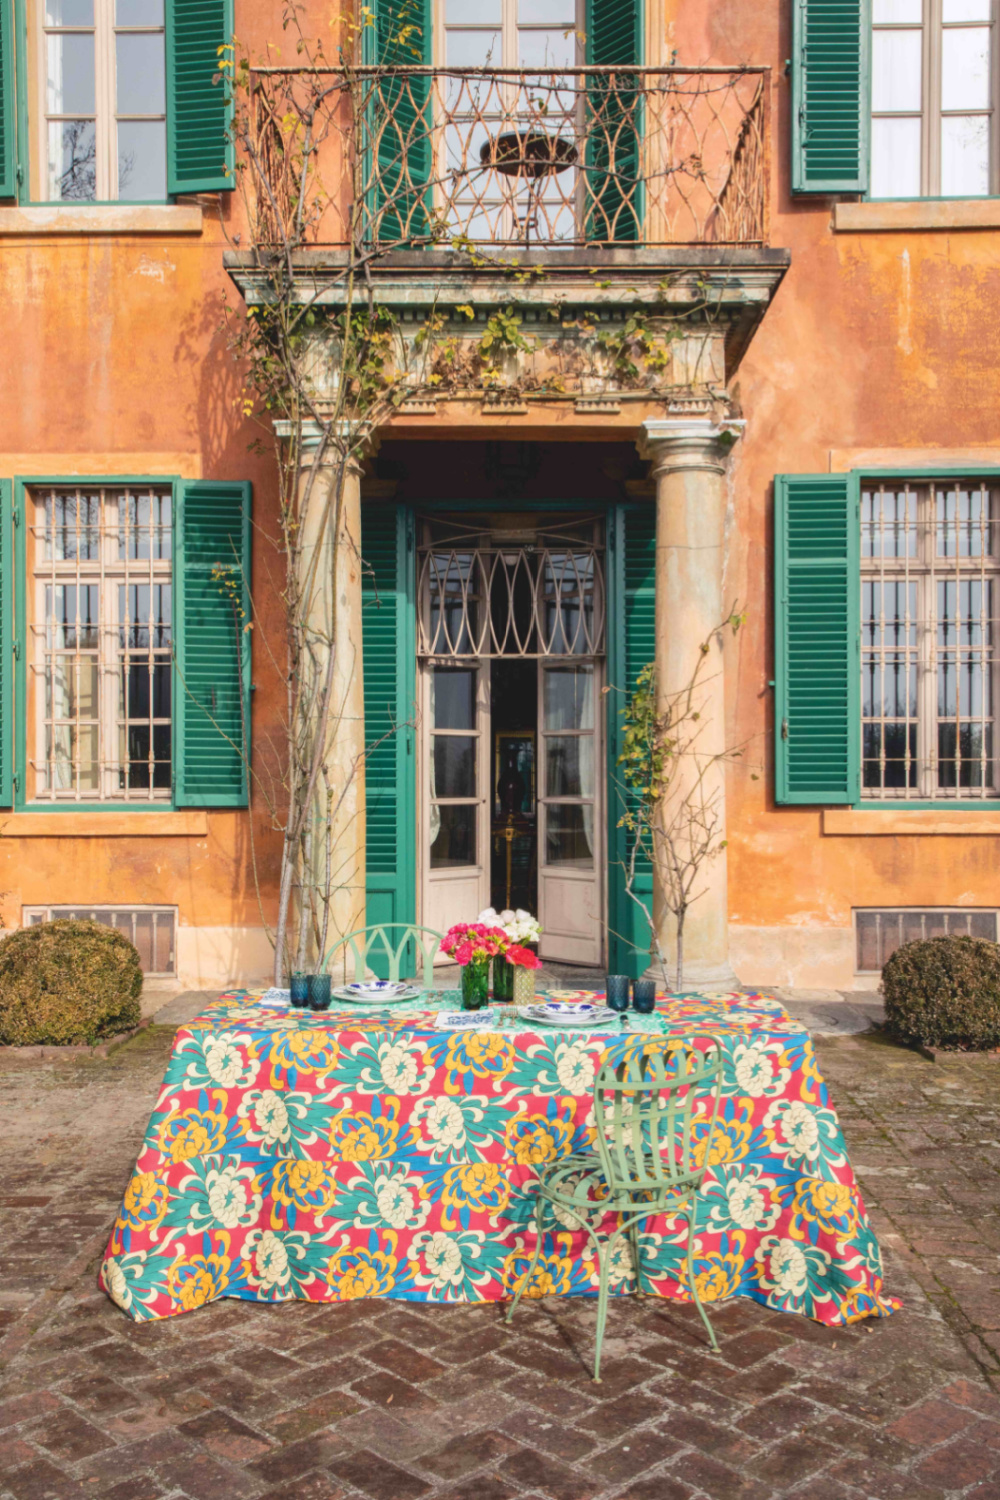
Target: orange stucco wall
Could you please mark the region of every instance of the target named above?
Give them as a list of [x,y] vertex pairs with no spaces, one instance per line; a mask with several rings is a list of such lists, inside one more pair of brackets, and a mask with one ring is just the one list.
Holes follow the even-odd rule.
[[[684,63],[769,63],[773,70],[772,245],[791,248],[792,266],[732,385],[748,427],[733,460],[727,593],[746,603],[747,624],[731,651],[727,681],[730,740],[747,748],[729,775],[730,907],[735,953],[746,956],[740,977],[751,982],[852,983],[849,940],[852,907],[868,905],[1000,905],[1000,841],[994,836],[879,836],[823,834],[821,811],[773,806],[771,691],[771,554],[773,475],[863,464],[954,464],[1000,452],[998,349],[1000,282],[998,234],[990,231],[836,233],[829,199],[791,200],[788,169],[790,0],[750,6],[743,0],[670,1],[651,17],[649,31]],[[0,363],[0,475],[154,473],[253,480],[258,537],[273,527],[275,491],[268,461],[249,450],[257,432],[238,412],[239,381],[222,325],[224,298],[238,298],[221,265],[226,236],[238,228],[236,204],[207,200],[200,235],[0,235],[0,290],[5,358]],[[16,926],[23,905],[123,901],[178,904],[181,927],[260,932],[246,816],[210,811],[205,834],[61,838],[5,834],[0,812],[0,916]],[[280,728],[281,684],[260,646],[264,633],[280,641],[280,618],[262,584],[256,590],[254,737],[259,748]],[[278,842],[262,810],[255,825],[264,911],[272,917]],[[257,52],[277,7],[237,0],[237,30]],[[244,978],[265,968],[259,943],[252,958],[232,958]],[[331,6],[316,6],[315,30],[329,38]],[[612,437],[628,437],[619,419]]]

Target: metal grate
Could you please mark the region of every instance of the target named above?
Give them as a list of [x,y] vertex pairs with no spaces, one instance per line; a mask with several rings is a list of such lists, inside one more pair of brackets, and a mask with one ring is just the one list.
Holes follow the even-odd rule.
[[979,481],[949,480],[917,486],[903,481],[863,487],[861,499],[862,753],[862,796],[876,800],[985,799],[997,796],[995,710],[998,662],[996,646],[1000,564],[1000,491]]
[[855,911],[856,943],[856,968],[859,973],[879,972],[895,950],[905,943],[944,936],[967,936],[997,941],[997,910],[939,909],[920,910],[911,909],[861,910]]
[[175,945],[176,909],[168,907],[126,907],[67,905],[61,906],[23,908],[23,926],[29,926],[60,918],[94,921],[121,931],[137,948],[144,973],[151,976],[168,976],[176,973]]
[[602,654],[604,650],[605,606],[603,559],[598,549],[579,547],[429,548],[420,552],[418,652],[423,655],[458,657],[537,657]]
[[29,711],[35,726],[35,754],[28,759],[33,778],[28,799],[47,802],[140,801],[168,800],[171,794],[172,502],[170,490],[82,488],[35,490],[30,495],[30,568],[33,575],[32,650]]

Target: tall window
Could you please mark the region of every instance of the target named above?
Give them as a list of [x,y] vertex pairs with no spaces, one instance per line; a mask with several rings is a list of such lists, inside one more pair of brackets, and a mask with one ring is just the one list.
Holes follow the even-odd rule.
[[923,484],[900,482],[861,487],[862,796],[877,799],[983,799],[999,796],[996,719],[998,655],[996,646],[1000,597],[1000,489],[977,481],[950,480]]
[[532,69],[565,68],[581,64],[582,20],[578,13],[577,0],[437,0],[438,18],[435,34],[443,37],[443,52],[438,61],[441,66],[483,66]]
[[30,496],[29,568],[34,581],[30,607],[32,647],[28,710],[33,726],[33,748],[29,746],[28,800],[58,802],[169,800],[171,794],[172,542],[171,491],[87,488],[35,490]]
[[875,198],[910,198],[922,196],[973,197],[997,192],[995,0],[873,0],[871,195]]
[[166,154],[164,0],[36,0],[40,136],[37,155],[45,178],[35,188],[48,201],[158,201],[166,196]]

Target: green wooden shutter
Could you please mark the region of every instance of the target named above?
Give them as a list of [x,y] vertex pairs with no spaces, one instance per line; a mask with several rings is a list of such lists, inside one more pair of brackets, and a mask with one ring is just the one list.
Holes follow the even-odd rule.
[[166,0],[166,32],[168,191],[172,194],[220,191],[234,189],[234,144],[231,133],[232,109],[232,68],[223,69],[220,48],[231,46],[233,35],[233,0]]
[[[625,868],[630,852],[627,830],[617,826],[627,806],[627,794],[617,762],[622,736],[621,713],[643,667],[655,657],[655,505],[651,502],[643,505],[619,506],[609,518],[608,551],[608,664],[609,674],[608,713],[609,879],[608,904],[609,934],[609,962],[613,971],[639,977],[649,965],[650,929],[642,912],[625,891]],[[649,905],[652,901],[652,869],[646,860],[637,871],[636,890]]]
[[867,192],[869,177],[871,21],[870,0],[793,0],[792,111],[792,189],[796,192]]
[[15,135],[15,95],[13,57],[13,6],[10,0],[0,0],[0,197],[13,197],[17,193]]
[[13,693],[14,668],[13,639],[13,592],[14,556],[12,514],[12,487],[10,479],[1,479],[0,484],[0,806],[12,806],[14,731]]
[[[587,234],[590,241],[621,243],[638,242],[643,217],[639,128],[638,92],[627,74],[617,74],[607,81],[591,79],[588,84],[586,112]],[[642,0],[587,0],[586,55],[588,66],[640,65],[642,58]]]
[[416,909],[416,802],[414,714],[415,696],[415,646],[413,521],[410,512],[401,506],[362,506],[362,554],[363,558],[362,613],[365,737],[369,750],[365,766],[366,812],[366,924],[413,923]]
[[860,538],[858,486],[852,474],[777,476],[775,488],[775,681],[776,801],[780,803],[851,804],[858,800],[860,783]]
[[[372,220],[372,239],[383,246],[404,245],[429,233],[428,192],[432,165],[430,78],[388,74],[378,78],[369,108],[368,128],[377,164],[377,177],[373,204],[369,210]],[[430,0],[375,0],[374,31],[366,50],[370,61],[390,70],[432,64]]]
[[[182,481],[177,487],[174,524],[174,608],[175,636],[174,709],[174,799],[177,807],[230,807],[247,805],[247,765],[250,753],[250,692],[251,682],[250,615],[250,485],[244,482]],[[229,584],[218,576],[221,568],[228,574]]]

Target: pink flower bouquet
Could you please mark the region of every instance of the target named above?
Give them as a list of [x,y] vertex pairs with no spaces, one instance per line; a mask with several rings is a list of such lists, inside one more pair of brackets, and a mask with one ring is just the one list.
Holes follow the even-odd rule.
[[439,951],[454,959],[461,967],[476,961],[484,962],[499,955],[505,955],[508,949],[508,939],[502,929],[478,923],[461,923],[451,927],[442,940]]

